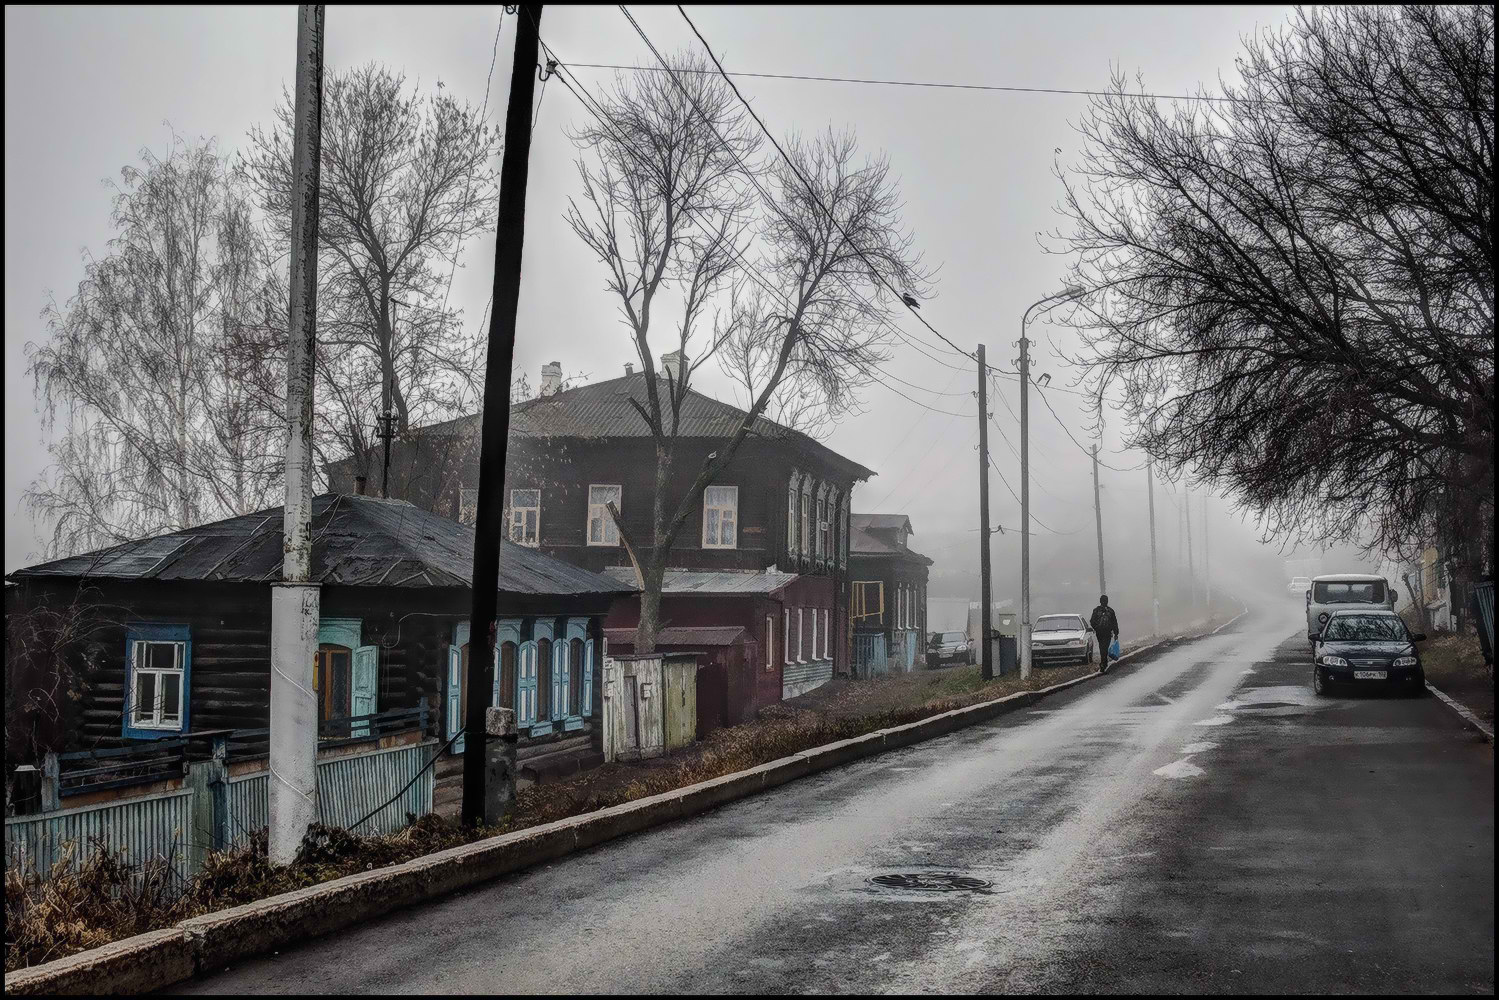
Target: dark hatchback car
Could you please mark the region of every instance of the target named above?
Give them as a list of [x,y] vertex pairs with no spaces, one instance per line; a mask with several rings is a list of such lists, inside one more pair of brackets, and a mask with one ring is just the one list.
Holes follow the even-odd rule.
[[1402,618],[1392,611],[1372,610],[1351,610],[1332,613],[1320,632],[1307,635],[1314,647],[1313,686],[1318,695],[1328,695],[1333,685],[1349,685],[1362,689],[1381,689],[1416,697],[1425,693],[1424,671],[1414,643],[1426,639],[1424,634],[1410,632]]

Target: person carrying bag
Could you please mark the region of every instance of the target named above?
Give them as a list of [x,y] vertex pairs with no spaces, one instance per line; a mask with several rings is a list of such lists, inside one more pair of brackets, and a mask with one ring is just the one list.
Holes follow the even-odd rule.
[[1107,674],[1111,660],[1117,660],[1121,652],[1120,645],[1118,641],[1119,627],[1116,614],[1109,605],[1107,595],[1100,595],[1100,605],[1094,609],[1090,618],[1090,625],[1099,644],[1101,665],[1100,674]]

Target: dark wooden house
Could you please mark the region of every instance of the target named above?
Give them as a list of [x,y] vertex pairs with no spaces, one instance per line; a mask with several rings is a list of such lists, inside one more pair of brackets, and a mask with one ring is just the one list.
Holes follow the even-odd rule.
[[926,625],[926,592],[931,559],[910,548],[909,539],[914,532],[909,519],[905,514],[856,514],[852,514],[849,569],[855,652],[860,674],[884,672],[888,669],[910,670],[924,664]]
[[[78,699],[65,707],[67,744],[94,746],[210,730],[262,728],[269,720],[271,585],[281,577],[283,515],[280,507],[15,571],[10,610],[72,607],[91,618],[80,641],[53,666],[80,679]],[[306,676],[317,693],[321,723],[427,703],[439,735],[453,736],[462,726],[468,660],[472,529],[403,502],[329,493],[314,500],[312,572],[320,587],[319,648]],[[560,740],[577,749],[591,741],[600,703],[603,623],[614,599],[633,593],[630,585],[507,542],[501,549],[495,702],[516,708],[524,744],[544,750]]]
[[[709,486],[674,546],[663,602],[665,637],[703,648],[708,628],[718,645],[711,658],[736,676],[725,681],[724,721],[737,721],[767,702],[801,692],[849,668],[848,576],[849,500],[854,485],[874,474],[802,433],[761,418],[717,482]],[[605,505],[613,501],[636,536],[650,538],[655,469],[655,445],[637,408],[647,398],[644,374],[627,376],[549,394],[518,404],[512,410],[503,517],[510,540],[625,582],[635,579]],[[412,430],[393,445],[389,493],[422,507],[472,521],[478,476],[478,416]],[[702,462],[734,433],[745,411],[689,389],[682,406],[673,490],[685,491]],[[610,614],[611,647],[630,648],[624,636],[638,622],[638,601],[623,601]],[[349,459],[326,469],[336,488],[355,489],[362,475],[382,479],[361,460]]]

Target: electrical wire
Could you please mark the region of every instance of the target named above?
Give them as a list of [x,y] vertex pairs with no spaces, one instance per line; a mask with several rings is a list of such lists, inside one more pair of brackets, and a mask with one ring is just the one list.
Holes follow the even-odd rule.
[[[801,181],[813,203],[819,207],[855,253],[869,268],[871,276],[887,289],[919,322],[956,352],[966,357],[975,358],[973,352],[965,351],[920,315],[906,293],[893,287],[871,262],[830,209],[823,204],[814,185],[810,182],[747,100],[727,73],[714,51],[680,4],[675,7],[689,26],[722,76],[792,171]],[[650,41],[622,3],[620,8],[649,45]],[[659,61],[666,65],[657,52]]]
[[[542,42],[548,58],[555,60],[559,74],[566,72],[562,79],[563,86],[578,99],[603,126],[611,131],[618,142],[627,141],[613,129],[603,108],[590,96],[585,97],[581,83],[568,71],[571,65],[556,57],[556,53],[546,43]],[[770,284],[768,279],[757,268],[744,258],[742,251],[734,247],[733,252],[752,280],[769,294],[773,295],[789,308],[794,308],[794,305],[784,293]],[[887,320],[883,320],[886,326],[893,330],[902,340],[932,360],[958,371],[966,370],[948,364],[924,351],[902,331]],[[882,383],[886,388],[910,402],[926,410],[947,415],[970,416],[966,414],[955,414],[951,411],[939,409],[911,398],[892,386]],[[938,395],[947,395],[947,393],[928,389],[900,378],[882,368],[878,368],[881,374],[912,388]],[[767,192],[754,181],[753,175],[745,168],[747,174],[769,203],[774,207]],[[684,214],[688,220],[706,232],[706,227],[689,212]],[[721,144],[728,145],[721,136],[717,136]],[[963,395],[963,393],[954,393],[950,395]],[[658,51],[656,57],[661,58]],[[651,44],[646,37],[647,44]]]
[[[1132,98],[1283,105],[1280,101],[1213,95],[1201,95],[1130,92],[1121,94],[1112,91],[1060,88],[1026,87],[1021,86],[882,79],[735,71],[730,76],[745,78],[932,89],[963,90],[985,92],[1020,93],[1072,96],[1120,96]],[[576,63],[577,68],[661,72],[657,68],[605,63]],[[712,72],[705,70],[686,70],[698,74]]]

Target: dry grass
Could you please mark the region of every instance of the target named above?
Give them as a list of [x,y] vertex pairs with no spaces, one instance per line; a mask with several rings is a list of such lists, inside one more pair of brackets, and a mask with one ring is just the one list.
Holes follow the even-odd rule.
[[1492,723],[1495,718],[1495,696],[1492,666],[1484,663],[1477,635],[1460,635],[1452,633],[1438,633],[1420,645],[1422,663],[1427,677],[1433,685],[1471,710],[1481,719]]

